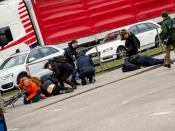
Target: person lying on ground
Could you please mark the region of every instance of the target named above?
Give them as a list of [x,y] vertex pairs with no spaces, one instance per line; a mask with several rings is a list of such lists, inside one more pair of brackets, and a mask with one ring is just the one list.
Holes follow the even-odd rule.
[[86,85],[87,84],[86,79],[87,78],[89,79],[89,83],[94,83],[95,81],[95,70],[94,65],[92,59],[88,56],[86,56],[84,52],[80,52],[78,55],[77,60],[77,70],[79,74],[79,78],[81,79],[81,83],[82,85]]
[[53,75],[54,74],[47,74],[45,75],[40,78],[41,80],[41,90],[44,95],[46,95],[46,97],[54,96],[62,93],[68,93],[73,92],[73,89],[71,88],[66,87],[62,87],[59,85],[58,84],[59,80],[58,82],[58,79],[54,78]]
[[149,56],[134,55],[130,57],[126,59],[125,59],[124,63],[122,67],[123,72],[131,71],[133,70],[140,69],[141,66],[146,67],[156,65],[163,65],[164,61],[163,59],[159,59],[153,58],[150,56]]
[[71,74],[72,74],[73,68],[70,64],[66,62],[62,62],[59,58],[58,56],[56,60],[54,59],[50,60],[45,64],[44,68],[53,71],[54,75],[54,78],[58,79],[61,87],[63,88],[65,87],[64,84],[65,83],[69,85],[74,89],[76,89],[76,85],[70,81],[68,79]]
[[20,84],[16,87],[21,88],[25,91],[24,102],[24,104],[34,103],[40,101],[41,98],[44,98],[42,99],[46,98],[45,95],[44,95],[41,93],[40,82],[38,78],[34,77],[24,77],[20,79]]

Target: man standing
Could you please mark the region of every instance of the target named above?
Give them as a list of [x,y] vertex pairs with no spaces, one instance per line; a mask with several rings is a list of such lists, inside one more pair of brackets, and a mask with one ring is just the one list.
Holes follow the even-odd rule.
[[175,28],[173,27],[174,21],[170,16],[169,17],[167,12],[163,12],[162,15],[163,20],[161,26],[162,32],[161,30],[160,37],[162,41],[163,39],[164,43],[165,41],[166,47],[165,46],[166,53],[164,61],[164,66],[170,68],[171,68],[170,62],[171,64],[170,55],[170,51],[172,46],[174,51],[175,51]]
[[69,46],[65,49],[65,53],[68,63],[72,65],[73,67],[73,71],[71,81],[76,85],[80,85],[76,80],[77,68],[76,70],[77,66],[76,63],[77,55],[76,48],[78,47],[78,43],[77,40],[73,40],[67,45]]
[[127,52],[127,56],[130,57],[137,54],[140,48],[140,42],[136,36],[132,33],[131,33],[124,29],[122,29],[120,33],[121,39],[121,40],[125,40],[125,45]]

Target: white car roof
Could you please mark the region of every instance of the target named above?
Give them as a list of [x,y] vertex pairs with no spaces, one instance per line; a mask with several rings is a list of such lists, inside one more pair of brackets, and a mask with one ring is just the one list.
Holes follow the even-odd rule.
[[[132,26],[144,23],[151,23],[155,24],[160,27],[160,25],[152,21],[148,20],[147,21],[139,22],[125,26],[112,30],[109,34],[114,32],[119,31],[123,29],[127,29],[131,27]],[[105,38],[107,36],[106,34]]]
[[48,45],[50,46],[39,46],[30,50],[24,51],[14,54],[9,57],[11,57],[19,55],[22,55],[27,53],[27,54],[34,50],[41,48],[47,47],[51,47],[56,48],[62,50],[62,49],[58,47],[53,45]]

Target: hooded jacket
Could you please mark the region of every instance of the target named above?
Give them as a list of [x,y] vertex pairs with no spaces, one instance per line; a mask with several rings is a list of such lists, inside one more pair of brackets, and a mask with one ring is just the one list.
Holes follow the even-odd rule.
[[168,17],[164,19],[161,25],[161,28],[162,30],[160,34],[160,38],[163,40],[165,39],[169,39],[168,40],[167,44],[175,44],[175,28],[173,27],[174,21],[171,17],[168,16]]
[[88,56],[85,55],[84,52],[80,52],[78,55],[77,62],[77,68],[78,66],[77,70],[80,74],[87,71],[94,71],[95,69],[94,70],[94,65],[92,59]]

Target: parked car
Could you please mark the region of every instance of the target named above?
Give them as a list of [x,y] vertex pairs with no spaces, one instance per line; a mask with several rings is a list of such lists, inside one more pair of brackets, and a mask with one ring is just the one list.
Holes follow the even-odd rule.
[[47,60],[57,56],[63,55],[64,54],[64,50],[59,48],[55,46],[45,46],[43,47],[39,47],[35,49],[22,52],[15,54],[5,60],[2,64],[0,68],[0,91],[7,91],[13,88],[14,88],[14,86],[18,84],[20,79],[28,74],[32,76],[33,76],[39,72],[43,69],[44,65],[47,61]]
[[[160,30],[160,25],[151,21],[147,21],[145,22],[141,22],[131,25],[115,30],[107,35],[106,36],[103,40],[100,45],[97,46],[97,48],[93,48],[88,51],[87,51],[86,55],[87,55],[91,56],[94,62],[95,63],[99,63],[98,54],[99,54],[101,62],[104,62],[112,60],[117,58],[121,58],[122,56],[122,52],[126,52],[125,45],[125,41],[121,41],[120,35],[119,34],[121,29],[126,29],[130,32],[134,33],[137,36],[141,43],[141,50],[143,50],[156,46],[158,46],[158,42],[155,41],[158,41],[157,31],[157,29],[160,34],[161,28]],[[97,51],[99,52],[97,55]]]

